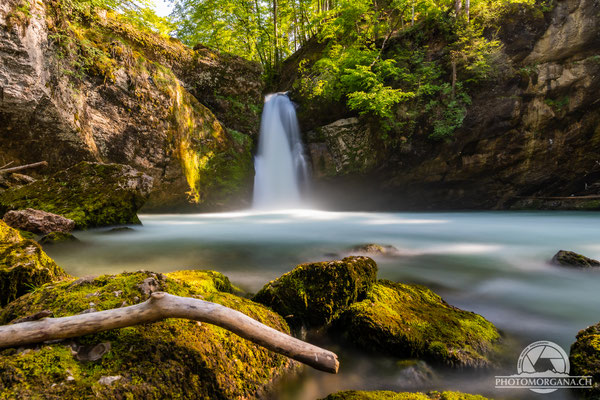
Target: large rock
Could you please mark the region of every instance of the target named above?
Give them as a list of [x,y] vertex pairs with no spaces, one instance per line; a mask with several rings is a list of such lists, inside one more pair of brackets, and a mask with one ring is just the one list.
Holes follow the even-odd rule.
[[137,211],[144,203],[152,187],[152,178],[125,165],[82,162],[68,169],[61,171],[50,177],[19,188],[9,190],[0,194],[0,213],[17,209],[32,208],[58,214],[75,221],[77,228],[82,229],[99,226],[138,223]]
[[475,395],[458,392],[446,391],[442,392],[433,391],[426,394],[422,393],[399,392],[385,391],[357,391],[351,390],[349,391],[343,391],[332,394],[321,400],[488,400],[484,397],[479,395]]
[[[50,173],[67,168],[81,161],[97,161],[130,165],[156,179],[151,205],[157,208],[194,207],[222,207],[233,202],[243,204],[249,197],[253,174],[250,136],[258,131],[258,117],[260,113],[262,81],[259,67],[238,57],[226,56],[207,49],[193,50],[180,42],[139,28],[111,13],[86,12],[84,7],[71,7],[62,0],[34,3],[19,19],[21,0],[5,0],[0,6],[0,159],[18,164],[48,160]],[[209,104],[217,113],[216,117],[203,103]],[[227,127],[238,131],[227,130],[220,122],[221,117]]]
[[576,341],[571,345],[569,358],[571,369],[570,374],[576,376],[591,376],[593,379],[593,388],[585,391],[592,396],[589,397],[596,400],[600,394],[600,323],[579,331],[576,337]]
[[571,251],[560,250],[552,258],[551,262],[556,265],[576,267],[584,268],[595,267],[600,267],[600,262],[596,260],[587,257]]
[[372,287],[365,300],[351,305],[333,322],[333,331],[338,332],[349,341],[367,350],[377,350],[390,355],[407,358],[411,357],[422,358],[436,363],[459,367],[487,367],[493,365],[488,356],[492,355],[500,336],[493,324],[477,314],[459,309],[448,304],[435,293],[424,287],[381,280]]
[[266,305],[270,307],[284,317],[294,327],[319,327],[329,323],[334,316],[351,304],[364,298],[367,292],[376,280],[377,266],[373,260],[367,257],[347,257],[342,260],[302,264],[275,280],[268,283],[254,296],[253,300]]
[[11,227],[35,233],[42,234],[53,232],[71,232],[75,227],[75,221],[56,214],[30,208],[22,210],[15,210],[7,212],[2,219]]
[[49,258],[35,241],[24,239],[19,232],[0,221],[0,307],[11,301],[44,284],[67,276],[65,272]]
[[[32,346],[23,352],[12,349],[0,351],[0,397],[13,398],[41,397],[46,398],[156,399],[194,398],[203,399],[244,399],[261,397],[274,380],[291,366],[297,364],[282,356],[269,351],[219,327],[182,319],[170,319],[165,321],[113,330],[83,337],[73,341],[48,345]],[[190,271],[165,276],[141,271],[113,276],[103,276],[93,279],[79,279],[45,286],[11,303],[0,314],[0,324],[45,310],[51,311],[56,317],[135,304],[145,300],[152,291],[160,290],[183,296],[192,296],[228,306],[280,331],[290,332],[283,318],[261,305],[232,294],[226,278],[216,272]]]

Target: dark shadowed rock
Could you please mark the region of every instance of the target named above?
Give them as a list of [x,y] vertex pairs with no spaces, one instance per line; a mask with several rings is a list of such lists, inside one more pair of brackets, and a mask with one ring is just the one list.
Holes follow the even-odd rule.
[[35,233],[42,234],[53,232],[71,232],[75,227],[75,222],[72,220],[56,214],[44,211],[29,208],[22,210],[13,210],[6,213],[3,218],[4,222],[11,226],[11,227]]
[[284,317],[294,327],[299,327],[303,325],[310,327],[319,327],[329,323],[336,314],[351,304],[364,298],[367,292],[376,280],[377,266],[373,260],[367,257],[347,257],[342,260],[303,264],[266,285],[254,296],[253,300],[266,305],[270,307]]
[[559,250],[554,256],[551,261],[554,265],[577,267],[585,268],[594,267],[600,267],[600,262],[596,260],[592,259],[571,251]]
[[448,304],[439,296],[425,287],[380,280],[371,289],[363,301],[352,304],[332,322],[332,332],[337,333],[356,345],[368,350],[376,350],[387,354],[405,358],[421,358],[435,363],[459,367],[487,367],[493,365],[487,356],[495,353],[495,346],[500,336],[493,324],[477,314],[459,309]]
[[600,395],[600,323],[579,331],[576,337],[576,341],[571,345],[569,359],[571,367],[571,375],[580,376],[591,376],[593,379],[593,388],[585,391],[589,396],[584,398],[594,399],[598,399]]
[[149,194],[152,187],[153,179],[147,175],[125,165],[82,162],[72,167],[57,173],[49,177],[15,189],[8,190],[0,194],[0,212],[30,207],[62,215],[75,221],[77,228],[82,229],[99,226],[140,223],[136,214],[138,209],[143,205]]

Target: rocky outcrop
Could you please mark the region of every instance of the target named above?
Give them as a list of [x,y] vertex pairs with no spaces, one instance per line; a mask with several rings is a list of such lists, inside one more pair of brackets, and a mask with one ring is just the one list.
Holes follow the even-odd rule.
[[65,277],[65,272],[48,257],[41,248],[39,244],[32,240],[24,239],[19,232],[0,221],[0,306],[3,306],[9,302],[46,283]]
[[[535,208],[600,210],[600,166],[597,155],[600,150],[600,111],[597,94],[600,89],[600,26],[598,22],[599,5],[595,0],[558,0],[550,10],[517,6],[500,22],[498,34],[503,46],[497,61],[498,77],[469,89],[471,103],[461,127],[446,141],[434,141],[426,138],[433,128],[428,125],[425,108],[419,109],[411,119],[418,128],[410,135],[402,131],[393,131],[398,143],[383,145],[377,141],[364,144],[364,151],[372,158],[364,170],[349,177],[336,161],[348,148],[346,141],[325,140],[322,136],[305,133],[317,181],[314,188],[322,194],[321,201],[337,208],[385,209],[480,209]],[[300,124],[307,131],[317,131],[315,123],[328,127],[338,119],[349,117],[328,106],[315,106],[295,92],[292,96],[299,104]],[[387,47],[390,53],[405,51],[406,42],[392,38]],[[434,36],[428,57],[440,57],[439,38]],[[313,61],[319,58],[305,48],[303,57]],[[280,89],[288,90],[293,80],[288,76]],[[371,128],[373,137],[383,137],[387,133]],[[345,136],[345,128],[330,136]],[[367,126],[366,120],[359,118],[361,125]],[[323,48],[312,44],[317,52]],[[404,114],[400,104],[398,114]]]
[[[285,357],[271,352],[219,327],[188,320],[169,319],[164,321],[108,331],[66,342],[0,351],[0,397],[23,398],[35,397],[56,398],[95,398],[104,399],[127,398],[143,399],[154,398],[250,399],[263,397],[275,378],[295,364]],[[145,286],[183,296],[197,297],[233,308],[280,331],[290,332],[283,318],[261,305],[231,293],[227,278],[215,272],[189,271],[165,275],[139,271],[112,276],[73,280],[45,286],[16,300],[3,309],[0,315],[0,324],[5,324],[18,318],[47,310],[52,312],[54,317],[72,315],[91,310],[101,310],[135,304],[144,301],[149,294],[141,289]]]
[[31,232],[33,233],[44,234],[52,232],[71,232],[75,227],[75,221],[56,214],[30,208],[22,210],[10,211],[4,215],[3,220],[11,227]]
[[571,251],[559,250],[553,257],[551,261],[555,265],[575,267],[585,268],[594,267],[600,267],[600,262],[596,260],[587,257],[576,253]]
[[266,305],[270,307],[284,317],[292,327],[298,328],[304,326],[311,328],[318,328],[328,323],[342,310],[354,302],[362,300],[376,279],[377,265],[373,260],[367,257],[347,257],[342,260],[316,263],[302,264],[275,280],[268,283],[254,296],[253,300]]
[[494,348],[500,337],[494,325],[479,315],[471,312],[461,310],[448,304],[440,297],[425,287],[409,285],[387,281],[380,281],[371,288],[364,300],[350,306],[332,323],[334,331],[356,345],[368,350],[374,350],[400,357],[425,359],[435,363],[458,367],[470,367],[475,368],[488,367],[493,364],[489,357],[494,354]]
[[417,392],[416,393],[404,392],[380,391],[357,391],[351,390],[349,391],[344,391],[331,394],[323,399],[321,400],[487,400],[485,397],[478,395],[467,394],[459,392],[446,391],[442,392],[433,391],[426,394]]
[[[83,161],[97,161],[129,165],[155,178],[156,184],[149,205],[159,209],[190,206],[221,207],[233,200],[243,203],[247,197],[252,175],[251,140],[248,135],[257,132],[261,101],[260,67],[232,56],[226,56],[207,49],[192,50],[176,40],[139,30],[113,14],[71,8],[73,3],[57,0],[28,4],[26,13],[19,12],[21,0],[9,0],[0,5],[0,161],[14,161],[15,165],[44,160],[48,161],[51,173]],[[200,102],[214,106],[215,114]]]
[[33,208],[61,215],[75,221],[77,229],[111,225],[140,223],[136,213],[144,203],[152,187],[152,178],[125,165],[82,162],[72,167],[57,173],[45,179],[37,181],[28,185],[6,191],[0,194],[0,213],[27,208]]
[[579,331],[577,335],[576,342],[571,345],[569,358],[571,369],[571,375],[576,376],[591,376],[593,381],[593,388],[584,391],[588,394],[590,399],[598,398],[600,394],[600,323]]

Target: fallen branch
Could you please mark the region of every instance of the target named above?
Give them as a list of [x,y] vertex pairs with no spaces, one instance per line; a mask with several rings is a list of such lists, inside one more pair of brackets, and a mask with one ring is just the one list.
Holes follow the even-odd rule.
[[75,337],[135,325],[154,322],[168,318],[182,318],[200,321],[220,326],[270,350],[284,355],[320,370],[331,373],[337,373],[339,365],[336,354],[300,340],[265,325],[240,312],[218,304],[196,299],[172,295],[162,292],[154,292],[147,301],[136,305],[114,309],[58,318],[45,318],[40,320],[0,326],[0,348],[17,346]]
[[26,169],[34,168],[42,166],[46,166],[49,164],[45,161],[40,161],[42,162],[38,162],[10,168],[0,169],[0,174],[11,173],[20,171]]

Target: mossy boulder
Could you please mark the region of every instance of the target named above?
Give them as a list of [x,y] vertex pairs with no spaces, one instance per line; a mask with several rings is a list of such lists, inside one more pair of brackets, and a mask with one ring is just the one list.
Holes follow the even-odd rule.
[[[287,358],[269,351],[219,327],[182,319],[169,319],[164,321],[119,329],[82,337],[72,341],[48,345],[33,346],[25,351],[11,349],[0,351],[0,398],[29,398],[37,396],[47,398],[154,399],[241,399],[261,397],[276,377],[294,364]],[[128,273],[73,280],[47,285],[12,302],[0,314],[0,323],[5,324],[17,318],[48,310],[56,317],[135,304],[145,300],[151,292],[159,290],[177,295],[195,297],[221,304],[240,311],[261,322],[283,332],[290,332],[283,318],[261,305],[232,294],[227,278],[216,272],[204,271],[178,272],[166,275],[140,271]],[[107,353],[95,361],[79,361],[79,354],[100,345]]]
[[582,330],[577,334],[575,343],[571,344],[569,360],[571,367],[571,375],[578,376],[592,376],[593,380],[593,388],[585,391],[593,397],[597,399],[600,394],[600,323],[594,325]]
[[570,251],[560,250],[553,257],[551,262],[556,265],[572,267],[588,268],[591,267],[600,267],[600,261],[595,260],[574,252]]
[[80,241],[73,234],[64,232],[51,232],[39,238],[38,243],[45,245],[49,245],[61,243],[71,243]]
[[65,272],[55,262],[44,253],[39,244],[32,240],[23,238],[18,231],[10,227],[0,220],[0,307],[33,289],[44,284],[65,277]]
[[136,213],[143,204],[152,186],[152,178],[128,166],[117,164],[109,164],[82,162],[74,166],[59,172],[45,179],[14,189],[8,190],[0,194],[0,213],[4,213],[10,210],[32,208],[58,214],[75,221],[77,228],[82,229],[99,226],[123,224],[140,223]]
[[421,358],[435,363],[460,367],[486,367],[492,365],[488,356],[493,354],[500,336],[493,324],[477,314],[459,309],[446,303],[441,297],[425,287],[380,280],[372,287],[364,301],[353,304],[333,322],[332,332],[337,332],[353,343],[365,349],[376,350],[395,356]]
[[292,327],[319,327],[329,323],[334,316],[354,302],[362,300],[376,279],[377,265],[373,260],[367,257],[347,257],[342,260],[302,264],[275,280],[268,283],[254,296],[253,300],[266,305],[285,317]]
[[434,391],[426,394],[417,392],[416,393],[406,392],[378,391],[358,391],[350,390],[332,394],[321,400],[487,400],[485,397],[478,395],[467,394],[459,392],[448,391],[440,392]]

